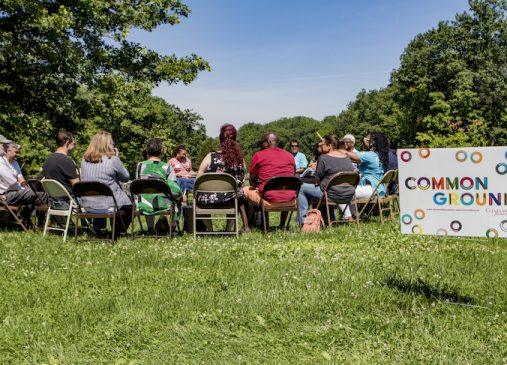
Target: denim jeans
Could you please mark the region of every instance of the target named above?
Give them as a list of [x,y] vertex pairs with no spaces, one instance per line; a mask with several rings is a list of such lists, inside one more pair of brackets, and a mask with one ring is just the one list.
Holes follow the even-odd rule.
[[194,177],[188,178],[182,178],[178,177],[177,179],[177,183],[179,186],[182,194],[188,190],[189,192],[193,192],[195,179]]

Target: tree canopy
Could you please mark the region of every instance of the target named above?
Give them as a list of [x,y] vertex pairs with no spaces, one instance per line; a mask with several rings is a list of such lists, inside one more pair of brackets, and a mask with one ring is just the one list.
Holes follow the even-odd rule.
[[[115,133],[115,138],[127,144],[136,136],[142,140],[159,129],[174,128],[170,121],[164,122],[156,119],[162,115],[160,110],[165,109],[164,113],[183,118],[182,128],[184,137],[190,136],[189,144],[195,135],[205,134],[202,124],[197,123],[200,117],[162,103],[151,96],[151,89],[161,81],[191,83],[201,71],[210,70],[209,63],[194,54],[180,58],[173,55],[162,55],[139,44],[128,40],[128,34],[133,28],[150,31],[162,24],[174,25],[191,12],[180,0],[113,2],[105,0],[70,1],[52,0],[4,0],[0,5],[0,120],[3,134],[15,136],[26,148],[25,159],[30,161],[29,172],[35,171],[48,152],[48,140],[52,140],[58,128],[76,132],[82,141],[96,130],[103,128]],[[186,138],[177,142],[188,142]]]

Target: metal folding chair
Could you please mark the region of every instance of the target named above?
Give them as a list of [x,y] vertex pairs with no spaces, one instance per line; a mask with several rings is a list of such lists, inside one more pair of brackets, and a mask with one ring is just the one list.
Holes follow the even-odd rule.
[[[350,223],[351,221],[342,219],[346,209],[351,205],[355,206],[356,216],[353,222],[359,225],[359,213],[358,215],[356,200],[354,199],[355,195],[353,195],[349,201],[336,202],[330,201],[328,193],[331,188],[336,186],[351,187],[355,190],[359,182],[360,178],[359,174],[355,172],[339,172],[332,176],[327,184],[322,196],[318,201],[316,209],[319,209],[322,204],[325,204],[326,209],[328,226],[331,227],[333,223]],[[331,221],[330,208],[334,208],[337,204],[345,204],[345,208],[341,211],[339,219],[335,221]]]
[[[167,236],[172,238],[172,222],[175,212],[175,206],[178,202],[174,197],[169,187],[166,182],[160,179],[147,178],[145,179],[140,179],[133,181],[130,185],[130,190],[133,202],[132,217],[131,238],[134,239],[135,235],[134,225],[135,223],[135,217],[138,217],[142,231],[143,231],[142,224],[140,217],[143,216],[149,216],[134,208],[136,206],[136,202],[140,202],[141,196],[143,194],[159,194],[170,201],[170,208],[158,211],[150,216],[169,216],[169,228]],[[177,231],[180,231],[179,222],[176,222]],[[157,234],[156,237],[160,237]]]
[[[64,199],[68,201],[69,205],[67,209],[55,209],[48,205],[46,219],[44,227],[43,236],[46,236],[48,230],[63,231],[63,241],[66,241],[68,231],[72,215],[77,209],[77,205],[75,201],[64,186],[58,181],[51,179],[43,179],[41,185],[49,198],[60,199]],[[65,228],[50,226],[51,216],[62,217],[65,219]]]
[[[373,210],[377,207],[379,214],[381,218],[381,223],[384,223],[384,212],[389,212],[389,220],[394,220],[394,212],[393,203],[396,197],[395,195],[389,193],[388,186],[391,182],[395,182],[397,178],[397,170],[388,170],[383,176],[379,182],[377,186],[370,197],[366,198],[356,199],[354,203],[364,205],[360,211],[359,215],[360,217],[369,206],[369,210],[366,214],[366,219],[370,216]],[[385,195],[379,195],[379,191],[381,186],[385,186]],[[387,203],[387,209],[385,206]]]
[[[264,186],[259,205],[256,214],[260,213],[264,233],[268,233],[267,213],[275,211],[280,212],[291,212],[287,220],[287,224],[286,228],[288,228],[292,217],[293,212],[298,212],[299,209],[297,196],[301,187],[301,181],[298,177],[292,176],[274,176]],[[294,199],[282,203],[288,203],[285,205],[266,205],[266,194],[273,191],[294,191]]]
[[[232,175],[225,173],[206,173],[197,178],[194,185],[193,214],[193,223],[194,239],[196,239],[197,234],[202,235],[208,234],[212,235],[221,234],[229,234],[239,236],[238,215],[237,181]],[[198,203],[195,197],[200,193],[234,193],[234,200],[224,207],[207,207]],[[222,231],[198,231],[197,219],[211,221],[220,219],[234,222],[234,232]],[[225,218],[221,217],[216,217],[216,215],[225,216]]]
[[4,196],[0,195],[0,212],[4,212],[7,213],[8,217],[11,218],[11,222],[19,226],[22,230],[26,232],[28,231],[26,227],[19,218],[18,216],[22,207],[16,206],[11,206],[6,203]]
[[[73,187],[73,193],[78,206],[78,209],[76,213],[75,234],[75,239],[77,239],[77,232],[80,219],[110,218],[112,221],[112,230],[111,240],[114,244],[116,238],[115,235],[116,221],[118,217],[125,230],[126,230],[125,224],[122,217],[124,212],[120,211],[113,193],[109,186],[103,183],[95,181],[88,181],[84,182],[78,182]],[[106,212],[93,212],[87,211],[87,209],[83,207],[80,199],[85,197],[95,197],[112,198],[113,204]]]

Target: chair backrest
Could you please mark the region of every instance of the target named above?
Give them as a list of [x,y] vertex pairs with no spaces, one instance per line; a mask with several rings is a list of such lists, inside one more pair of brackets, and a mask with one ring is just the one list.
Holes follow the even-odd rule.
[[326,191],[328,191],[331,187],[336,186],[351,186],[355,188],[358,184],[360,180],[360,175],[356,172],[338,172],[332,176],[326,186]]
[[194,185],[194,193],[198,192],[219,192],[223,193],[228,192],[237,192],[237,182],[235,178],[231,175],[226,173],[206,173],[196,178]]
[[45,191],[42,184],[41,180],[37,179],[28,179],[27,182],[30,188],[35,192],[43,192]]
[[388,170],[382,177],[379,182],[379,183],[373,192],[372,196],[380,195],[379,194],[379,190],[382,185],[386,186],[385,187],[385,195],[382,196],[386,198],[389,194],[388,186],[391,182],[395,182],[397,178],[397,170]]
[[102,182],[94,181],[82,181],[76,183],[73,187],[73,192],[77,202],[79,206],[81,206],[78,198],[87,197],[97,197],[101,196],[106,197],[111,197],[113,201],[115,209],[118,210],[118,205],[116,201],[115,197],[110,187]]
[[96,196],[115,197],[110,187],[105,184],[101,182],[95,181],[86,181],[84,182],[83,181],[76,183],[73,187],[73,191],[76,197],[91,197]]
[[265,184],[263,189],[262,198],[263,198],[267,191],[281,191],[285,190],[291,191],[295,191],[296,197],[301,187],[301,181],[298,177],[292,176],[274,176]]
[[169,187],[166,182],[161,179],[156,179],[151,178],[147,179],[138,179],[133,181],[130,185],[130,191],[132,195],[149,194],[162,194],[168,196],[171,200],[175,200],[171,191]]
[[54,198],[66,198],[72,201],[73,199],[65,187],[59,182],[55,180],[51,179],[45,179],[40,182],[43,189],[43,191],[45,191],[49,197]]

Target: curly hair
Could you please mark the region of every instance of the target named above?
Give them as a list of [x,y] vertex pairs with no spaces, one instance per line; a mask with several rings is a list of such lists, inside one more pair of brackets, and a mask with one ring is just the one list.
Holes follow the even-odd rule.
[[183,145],[180,145],[176,146],[173,150],[172,157],[176,157],[180,151],[185,150],[186,150],[186,147]]
[[372,145],[370,147],[371,150],[377,153],[385,171],[387,171],[388,162],[389,158],[389,154],[390,142],[388,138],[384,133],[377,132],[375,133],[370,133],[370,137],[372,141]]
[[219,137],[221,152],[222,160],[226,168],[232,168],[236,166],[241,166],[243,163],[243,156],[242,151],[240,145],[236,142],[237,132],[236,128],[231,124],[226,124],[222,126],[221,125]]

